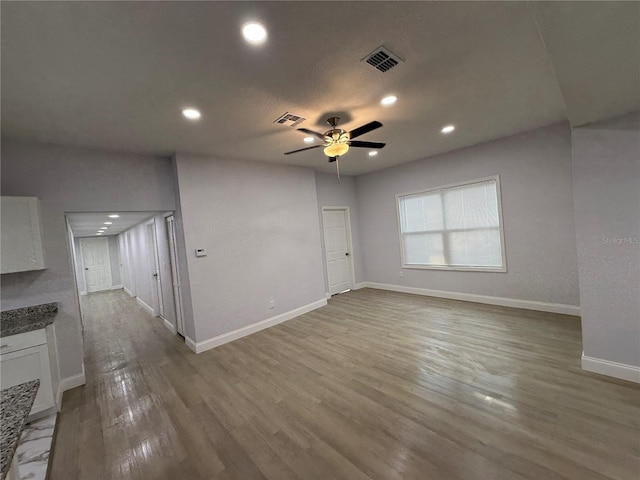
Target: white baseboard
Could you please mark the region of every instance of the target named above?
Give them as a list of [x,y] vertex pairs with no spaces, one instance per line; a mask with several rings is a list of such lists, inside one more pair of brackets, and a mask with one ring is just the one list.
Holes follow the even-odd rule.
[[640,367],[620,363],[597,358],[593,357],[585,356],[583,351],[581,361],[582,369],[591,372],[609,376],[637,383],[640,383]]
[[123,286],[123,288],[126,294],[127,293],[130,297],[134,297],[135,296],[128,288]]
[[56,405],[60,408],[61,404],[62,396],[65,391],[84,385],[86,382],[85,373],[81,373],[76,375],[62,379],[60,380],[56,397]]
[[[367,288],[370,282],[359,282],[354,285],[353,290],[358,290],[363,288]],[[373,288],[372,286],[371,288]]]
[[150,313],[155,316],[156,315],[154,309],[141,299],[139,298],[141,297],[136,297],[136,301],[146,310]]
[[110,290],[115,290],[124,288],[123,287],[123,285],[114,285],[110,287]]
[[187,336],[185,336],[185,342],[188,347],[194,352],[197,353],[199,353],[204,350],[202,350],[198,351],[198,347],[196,342],[194,340]]
[[173,324],[166,319],[162,317],[161,317],[163,321],[165,327],[170,330],[173,334],[177,333],[176,329]]
[[284,322],[321,307],[327,305],[327,299],[322,299],[284,313],[258,322],[227,333],[215,337],[201,342],[196,342],[188,337],[185,339],[187,346],[196,353],[202,352],[230,342],[259,331],[276,325]]
[[326,292],[325,294],[325,298],[328,299],[332,298],[331,297],[331,294]]
[[571,305],[559,304],[508,298],[457,292],[445,291],[422,288],[378,283],[374,282],[363,282],[356,285],[355,289],[366,288],[371,288],[413,294],[479,303],[516,308],[562,314],[576,316],[580,316],[580,307]]
[[27,423],[30,423],[35,421],[49,416],[60,411],[57,405],[52,407],[51,407],[33,414],[30,414],[27,418]]

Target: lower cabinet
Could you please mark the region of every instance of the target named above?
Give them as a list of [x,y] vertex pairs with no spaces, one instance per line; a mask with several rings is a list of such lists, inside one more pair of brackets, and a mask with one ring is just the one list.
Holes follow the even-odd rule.
[[45,329],[33,331],[2,338],[0,354],[0,385],[2,389],[32,380],[40,379],[40,386],[31,411],[31,415],[55,407],[49,353]]

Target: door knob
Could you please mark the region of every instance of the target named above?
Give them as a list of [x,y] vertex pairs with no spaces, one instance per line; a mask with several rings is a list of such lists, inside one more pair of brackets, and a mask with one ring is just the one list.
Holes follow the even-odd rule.
[[158,274],[156,273],[153,274],[154,277],[158,277]]
[[347,252],[346,251],[345,256],[349,256],[349,253]]
[[88,267],[84,267],[86,268],[84,269],[88,271],[90,269]]

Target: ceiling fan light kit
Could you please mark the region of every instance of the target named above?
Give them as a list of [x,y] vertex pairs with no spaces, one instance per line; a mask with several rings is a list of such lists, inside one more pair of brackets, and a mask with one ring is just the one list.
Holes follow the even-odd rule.
[[353,139],[383,126],[379,121],[373,121],[368,123],[348,132],[344,130],[337,128],[339,117],[330,117],[326,122],[333,128],[323,133],[317,132],[304,128],[298,128],[297,130],[308,135],[312,135],[324,141],[324,145],[316,145],[292,151],[285,152],[285,155],[296,153],[307,150],[323,147],[324,154],[329,158],[329,162],[335,162],[338,169],[337,161],[339,157],[345,155],[351,147],[381,149],[387,144],[379,142],[355,141]]
[[328,157],[334,157],[341,156],[347,153],[349,149],[349,145],[345,143],[334,143],[324,148],[324,154]]

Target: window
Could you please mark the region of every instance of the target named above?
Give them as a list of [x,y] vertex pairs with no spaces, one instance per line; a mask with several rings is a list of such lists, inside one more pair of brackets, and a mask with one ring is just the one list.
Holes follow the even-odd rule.
[[503,246],[499,189],[499,181],[498,176],[411,194],[398,195],[398,201],[402,264],[403,268],[427,268],[496,271],[506,271]]

